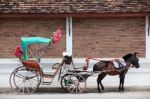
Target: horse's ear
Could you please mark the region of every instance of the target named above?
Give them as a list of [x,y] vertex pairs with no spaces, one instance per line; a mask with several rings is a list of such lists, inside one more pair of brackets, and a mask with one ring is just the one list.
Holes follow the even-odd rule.
[[134,52],[134,56],[137,56],[139,54],[136,52]]
[[127,55],[123,56],[123,58],[125,61],[129,59],[133,56],[133,53],[128,53]]

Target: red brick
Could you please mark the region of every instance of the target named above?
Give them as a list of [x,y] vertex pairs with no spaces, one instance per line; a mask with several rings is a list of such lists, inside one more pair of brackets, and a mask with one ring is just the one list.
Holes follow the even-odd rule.
[[136,17],[134,18],[95,18],[97,19],[91,18],[87,18],[81,19],[79,18],[73,19],[73,34],[74,32],[73,39],[74,43],[73,49],[74,57],[84,57],[89,56],[106,58],[115,57],[120,57],[123,55],[134,51],[139,52],[140,56],[141,57],[145,57],[145,19],[140,17]]
[[6,58],[11,57],[16,57],[13,54],[13,52],[15,48],[15,46],[19,44],[20,42],[20,38],[25,36],[30,37],[34,36],[47,37],[47,38],[52,36],[54,31],[57,29],[55,28],[61,27],[63,34],[59,42],[51,46],[47,53],[45,57],[58,57],[62,56],[62,53],[65,49],[66,44],[65,43],[65,19],[61,19],[41,18],[8,18],[10,19],[1,18],[0,21],[1,25],[0,23],[0,57]]

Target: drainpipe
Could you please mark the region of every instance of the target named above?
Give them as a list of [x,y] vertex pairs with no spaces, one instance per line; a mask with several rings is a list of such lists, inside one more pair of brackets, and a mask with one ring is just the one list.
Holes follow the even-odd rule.
[[72,55],[72,45],[73,41],[72,36],[72,17],[66,17],[66,52],[67,52]]
[[150,29],[149,20],[149,16],[146,16],[145,19],[145,26],[146,40],[146,58],[150,58]]

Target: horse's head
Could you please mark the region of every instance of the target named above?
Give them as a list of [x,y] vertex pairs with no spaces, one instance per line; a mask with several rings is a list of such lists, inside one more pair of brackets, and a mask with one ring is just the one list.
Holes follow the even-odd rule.
[[123,56],[123,60],[124,59],[128,66],[133,65],[134,67],[139,68],[140,67],[139,63],[139,59],[137,55],[138,53],[136,51],[135,53],[131,54],[133,53],[126,54],[128,55]]

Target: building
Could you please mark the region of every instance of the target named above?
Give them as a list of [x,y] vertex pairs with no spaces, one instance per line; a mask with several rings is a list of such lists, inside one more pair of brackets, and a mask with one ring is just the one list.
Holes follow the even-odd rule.
[[150,27],[149,23],[150,23],[149,19],[150,13],[150,0],[0,0],[0,57],[3,58],[13,57],[13,51],[15,46],[19,44],[20,37],[25,36],[35,36],[50,37],[53,31],[55,31],[58,26],[63,30],[63,35],[59,43],[55,44],[51,48],[47,53],[45,57],[61,57],[63,51],[67,50],[68,52],[72,53],[74,57],[84,57],[89,56],[103,58],[109,58],[120,57],[125,54],[131,52],[138,52],[140,57],[145,58],[150,58],[150,33],[149,29]]

